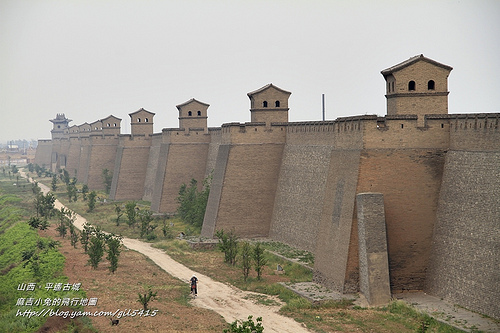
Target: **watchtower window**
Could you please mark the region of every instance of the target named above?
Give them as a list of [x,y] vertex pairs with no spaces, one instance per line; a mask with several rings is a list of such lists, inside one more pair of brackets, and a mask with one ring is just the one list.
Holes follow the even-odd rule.
[[201,116],[201,111],[197,111],[197,115],[200,116]]
[[394,82],[393,80],[391,84],[392,86],[392,92],[394,92]]
[[110,123],[107,123],[107,127],[110,127]]
[[268,107],[268,102],[267,101],[263,101],[263,107],[266,108]]
[[117,127],[117,123],[114,123],[114,127]]
[[188,111],[188,116],[192,116],[192,111]]
[[415,91],[415,81],[410,81],[408,85],[408,90],[411,91]]
[[275,107],[280,107],[280,101],[278,100],[276,101],[275,102]]
[[428,90],[434,90],[435,88],[435,82],[433,80],[429,80],[428,83]]
[[140,118],[137,118],[137,122],[141,122]]
[[149,121],[148,118],[145,118],[145,122],[148,122]]

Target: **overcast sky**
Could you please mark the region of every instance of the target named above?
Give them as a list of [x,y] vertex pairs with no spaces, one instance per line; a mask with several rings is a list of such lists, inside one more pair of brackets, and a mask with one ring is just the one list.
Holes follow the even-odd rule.
[[250,120],[248,93],[270,83],[291,92],[289,121],[321,120],[321,95],[326,94],[326,119],[343,116],[386,113],[385,82],[380,71],[419,54],[453,67],[449,80],[449,113],[500,112],[500,0],[380,0],[376,1],[292,0],[248,0],[244,1],[186,0],[173,1],[123,0],[116,1],[94,0],[0,0],[0,143],[15,139],[50,139],[51,120],[59,113],[65,113],[73,125],[96,121],[112,114],[122,119],[122,133],[130,133],[130,113],[143,108],[155,113],[154,130],[159,133],[162,128],[178,127],[178,105],[192,98],[209,104],[208,123],[212,128],[228,122],[246,122]]

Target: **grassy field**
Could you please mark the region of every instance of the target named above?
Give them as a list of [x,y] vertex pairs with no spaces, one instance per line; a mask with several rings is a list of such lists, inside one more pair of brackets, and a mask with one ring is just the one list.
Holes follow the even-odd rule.
[[[194,250],[185,239],[174,238],[182,232],[189,236],[195,237],[200,232],[176,218],[156,217],[152,223],[157,224],[154,234],[155,238],[149,240],[154,246],[162,249],[176,260],[196,271],[207,275],[216,280],[234,285],[244,290],[254,291],[263,294],[256,297],[254,301],[264,304],[275,304],[272,296],[277,296],[283,304],[280,311],[283,314],[303,323],[315,332],[350,332],[354,331],[369,332],[461,332],[456,329],[438,322],[426,315],[420,313],[404,303],[396,301],[385,307],[373,308],[361,308],[348,301],[312,303],[282,286],[279,282],[306,282],[312,280],[312,272],[307,266],[312,267],[315,259],[311,253],[298,250],[278,242],[266,242],[260,243],[267,249],[266,258],[268,262],[264,269],[262,280],[257,280],[255,270],[251,271],[249,278],[245,282],[239,260],[234,267],[224,263],[224,255],[217,249]],[[140,238],[140,226],[131,227],[127,223],[128,219],[124,214],[117,222],[116,204],[124,210],[126,202],[109,202],[105,193],[99,191],[97,204],[94,212],[88,212],[87,202],[80,197],[76,202],[69,202],[63,184],[59,182],[55,193],[60,201],[84,217],[93,225],[100,226],[106,231],[132,238]],[[140,201],[136,203],[140,210],[148,210],[151,203]],[[284,268],[285,274],[278,274],[275,270],[278,264]],[[50,186],[51,178],[43,178],[38,180]]]

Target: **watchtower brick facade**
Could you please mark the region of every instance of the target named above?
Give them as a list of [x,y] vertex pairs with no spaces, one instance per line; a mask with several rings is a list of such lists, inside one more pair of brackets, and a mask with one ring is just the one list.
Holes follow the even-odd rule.
[[121,119],[116,117],[112,115],[108,116],[108,117],[101,120],[102,128],[103,135],[119,135],[120,133],[121,123]]
[[431,114],[448,114],[448,89],[447,80],[452,68],[428,58],[421,54],[411,58],[401,63],[386,69],[381,72],[386,81],[387,115],[417,115],[419,118],[419,125],[423,126],[423,116]]
[[176,106],[179,111],[179,128],[182,128],[189,132],[189,129],[196,129],[198,130],[203,129],[206,134],[208,132],[207,123],[207,112],[209,104],[204,103],[192,98],[186,102]]
[[153,118],[155,114],[146,110],[142,108],[128,115],[131,117],[131,135],[153,135]]
[[250,99],[251,109],[250,108],[251,116],[251,122],[262,123],[269,125],[274,122],[288,122],[288,100],[291,93],[282,89],[280,89],[271,83],[263,87],[247,94]]

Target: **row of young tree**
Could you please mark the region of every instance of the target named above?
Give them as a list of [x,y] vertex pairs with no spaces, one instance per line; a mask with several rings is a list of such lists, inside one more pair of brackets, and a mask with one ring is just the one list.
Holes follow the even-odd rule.
[[110,262],[109,270],[114,273],[118,266],[118,258],[120,254],[122,245],[122,236],[106,233],[99,228],[86,223],[81,232],[74,225],[76,214],[69,209],[63,207],[59,210],[54,208],[55,196],[50,192],[46,194],[42,193],[37,183],[33,183],[33,192],[36,194],[34,202],[36,216],[31,217],[28,222],[31,228],[44,230],[48,228],[50,218],[57,218],[57,222],[56,230],[60,237],[64,238],[69,234],[71,245],[76,248],[79,241],[83,247],[84,251],[89,257],[88,262],[93,269],[97,269],[99,264],[102,260],[105,251],[107,255],[106,259]]
[[245,241],[240,243],[238,238],[234,231],[225,232],[221,229],[216,232],[216,236],[219,240],[218,247],[224,254],[224,261],[229,264],[235,266],[238,258],[240,259],[244,279],[246,282],[252,267],[253,267],[257,274],[257,279],[261,280],[263,269],[268,261],[265,257],[265,250],[259,242],[254,245]]

